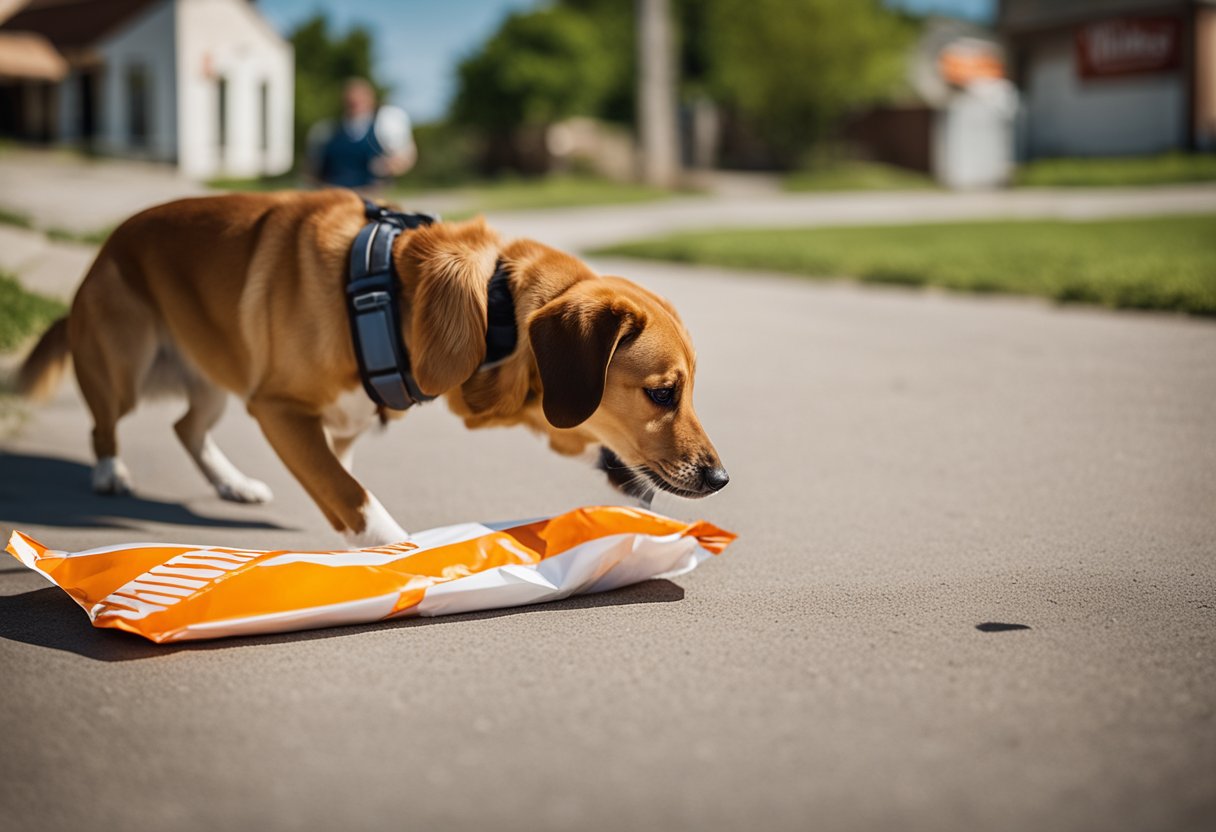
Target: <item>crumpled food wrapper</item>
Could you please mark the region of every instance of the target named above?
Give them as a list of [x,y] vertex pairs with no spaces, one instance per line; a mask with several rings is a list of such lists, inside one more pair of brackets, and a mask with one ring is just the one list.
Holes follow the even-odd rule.
[[5,550],[68,593],[88,614],[94,626],[122,629],[159,643],[289,631],[381,621],[404,616],[433,616],[531,604],[617,588],[649,579],[681,575],[727,547],[736,536],[704,522],[687,523],[640,509],[599,505],[543,519],[490,524],[470,523],[428,530],[391,546],[345,551],[273,551],[163,544],[119,545],[72,553],[53,550],[15,530]]

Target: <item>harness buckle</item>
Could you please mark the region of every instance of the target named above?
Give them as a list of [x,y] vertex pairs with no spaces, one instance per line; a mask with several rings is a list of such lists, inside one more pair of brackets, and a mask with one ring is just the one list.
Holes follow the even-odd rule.
[[423,226],[427,226],[441,221],[440,215],[426,212],[399,212],[365,199],[364,202],[366,218],[372,221],[390,224],[401,230],[412,230]]
[[389,305],[391,298],[388,292],[382,291],[372,291],[367,293],[356,296],[352,298],[352,304],[356,310],[361,312],[381,308]]

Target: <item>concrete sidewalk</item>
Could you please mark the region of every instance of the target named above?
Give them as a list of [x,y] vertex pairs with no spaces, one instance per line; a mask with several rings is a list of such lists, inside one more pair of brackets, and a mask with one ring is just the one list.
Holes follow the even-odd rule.
[[24,285],[41,293],[69,301],[96,255],[96,246],[53,241],[40,231],[4,225],[0,225],[0,273],[16,275]]
[[[1026,189],[962,193],[935,191],[815,193],[780,193],[767,186],[750,189],[737,186],[709,195],[680,197],[648,203],[492,213],[490,220],[509,236],[532,236],[554,246],[576,250],[638,237],[680,230],[725,227],[779,226],[783,227],[937,222],[976,219],[1027,218],[1092,219],[1106,217],[1216,212],[1216,183],[1135,188],[1064,189]],[[38,228],[61,228],[80,233],[109,228],[142,208],[164,201],[209,192],[204,186],[179,177],[168,167],[137,162],[97,161],[61,154],[12,151],[0,155],[0,207],[28,215]],[[413,196],[410,208],[446,208],[451,193]]]
[[1081,220],[1128,216],[1216,213],[1216,184],[1126,189],[1031,189],[965,193],[930,191],[806,194],[785,194],[747,199],[720,197],[687,197],[639,205],[606,206],[559,211],[515,212],[489,217],[494,226],[508,236],[530,236],[559,248],[577,251],[629,240],[680,231],[724,228],[797,227],[898,224],[1004,219],[1054,219]]
[[[491,213],[488,220],[506,237],[532,237],[553,246],[575,252],[644,237],[685,230],[748,227],[809,227],[961,221],[965,220],[1053,218],[1075,220],[1144,215],[1216,213],[1216,184],[1202,184],[1128,189],[1035,189],[966,193],[935,191],[787,194],[763,187],[751,190],[735,187],[716,194],[637,204]],[[209,192],[204,187],[181,178],[163,166],[132,162],[94,161],[68,155],[23,151],[0,154],[0,207],[28,215],[38,229],[61,228],[81,234],[110,228],[140,209],[159,202]],[[0,225],[0,270],[13,273],[34,290],[69,299],[95,254],[95,247],[73,243],[52,243],[38,232]],[[420,195],[408,207],[425,211],[445,207],[452,194]]]
[[146,207],[175,199],[209,192],[205,186],[180,176],[174,168],[161,164],[111,159],[93,159],[65,151],[37,151],[21,149],[9,149],[0,154],[0,207],[26,216],[40,229],[58,228],[77,233],[91,233],[111,227]]
[[[732,473],[731,487],[709,502],[660,501],[655,508],[685,517],[704,516],[742,535],[728,553],[687,577],[541,608],[180,647],[156,647],[117,633],[91,630],[73,602],[14,563],[0,567],[0,807],[6,830],[384,829],[641,830],[1202,830],[1216,822],[1216,433],[1216,326],[1183,318],[1052,307],[1040,302],[873,289],[660,265],[601,262],[663,292],[678,305],[699,346],[698,409]],[[278,495],[271,507],[244,508],[218,502],[177,446],[170,427],[179,407],[151,404],[123,424],[120,435],[140,496],[107,500],[88,493],[87,419],[69,387],[0,454],[0,528],[19,527],[63,549],[149,539],[259,547],[330,547],[336,539],[245,415],[234,407],[221,425],[219,444]],[[552,455],[524,431],[467,432],[436,403],[360,446],[355,469],[407,527],[533,515],[612,498],[595,471]],[[983,632],[984,622],[1024,625],[1027,630]]]

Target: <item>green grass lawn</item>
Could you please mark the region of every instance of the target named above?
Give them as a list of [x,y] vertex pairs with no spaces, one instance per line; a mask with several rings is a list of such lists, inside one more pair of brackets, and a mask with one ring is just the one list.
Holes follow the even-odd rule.
[[45,234],[52,241],[75,243],[79,244],[99,246],[103,244],[113,231],[115,227],[108,227],[86,232],[80,232],[65,228],[53,227],[46,230]]
[[1054,186],[1061,187],[1084,186],[1094,187],[1113,186],[1134,186],[1209,181],[1216,181],[1216,154],[1195,154],[1174,153],[1147,157],[1081,158],[1044,159],[1022,165],[1016,173],[1015,184],[1022,186]]
[[933,189],[937,187],[932,178],[927,175],[895,166],[875,162],[851,161],[801,171],[788,175],[783,182],[784,190],[795,192],[901,190]]
[[244,178],[229,178],[225,177],[210,179],[205,183],[208,187],[224,191],[260,192],[295,189],[301,186],[301,181],[299,176],[292,171],[281,175]]
[[850,277],[869,282],[921,286],[935,286],[964,291],[1037,295],[1061,301],[1093,303],[1118,308],[1174,310],[1216,316],[1216,215],[1076,222],[1050,221],[978,222],[898,226],[773,230],[720,230],[676,235],[615,246],[596,253],[651,258],[730,267],[784,271],[814,277]]
[[55,319],[66,313],[67,308],[62,302],[26,290],[11,276],[0,274],[0,352],[14,349],[30,337],[38,334]]
[[[399,187],[392,188],[384,195],[388,199],[409,204],[415,202],[420,194],[443,194],[461,207],[444,213],[446,219],[466,218],[477,213],[635,203],[662,199],[671,195],[670,191],[638,184],[617,182],[593,176],[572,174],[556,174],[537,178],[506,178],[498,180],[484,180],[450,188],[436,189],[412,186],[409,176],[401,178]],[[215,179],[207,183],[211,188],[234,191],[265,191],[298,187],[299,183],[293,174],[284,176],[249,179]]]
[[0,224],[10,225],[22,228],[32,228],[32,222],[29,216],[22,212],[0,207]]
[[[576,207],[596,205],[625,204],[653,201],[669,197],[671,191],[634,183],[618,182],[593,176],[556,174],[538,178],[510,178],[476,183],[447,191],[461,203],[462,208],[450,213],[452,218],[466,217],[477,213]],[[389,197],[410,201],[419,191],[404,189],[390,193]]]

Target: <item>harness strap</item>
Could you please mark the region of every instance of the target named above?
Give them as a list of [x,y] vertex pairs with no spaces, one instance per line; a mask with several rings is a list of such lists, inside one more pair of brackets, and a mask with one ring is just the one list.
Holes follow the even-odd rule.
[[349,278],[346,287],[347,310],[362,383],[370,398],[379,405],[394,410],[405,410],[415,404],[432,400],[420,390],[410,367],[408,355],[402,343],[399,298],[399,286],[392,260],[393,244],[402,231],[432,224],[437,218],[428,214],[394,212],[364,200],[365,215],[369,220],[356,237],[350,253]]
[[501,363],[513,353],[516,347],[518,338],[515,308],[509,285],[509,270],[503,261],[499,260],[496,265],[496,269],[487,286],[487,323],[485,359],[478,369],[482,370],[496,366]]
[[[346,296],[348,316],[361,379],[366,392],[377,405],[395,410],[405,410],[414,405],[435,399],[421,392],[411,369],[408,354],[402,341],[399,296],[399,283],[392,260],[393,243],[402,232],[434,223],[439,218],[430,214],[395,212],[364,199],[365,215],[369,221],[357,235],[351,249]],[[500,260],[487,286],[488,316],[485,359],[478,369],[482,370],[499,364],[514,352],[518,338],[513,299],[510,292],[508,267]]]

